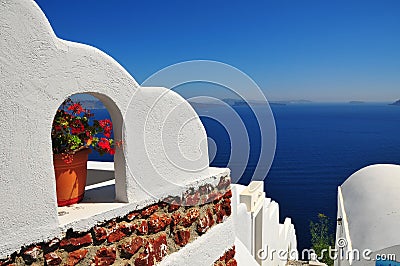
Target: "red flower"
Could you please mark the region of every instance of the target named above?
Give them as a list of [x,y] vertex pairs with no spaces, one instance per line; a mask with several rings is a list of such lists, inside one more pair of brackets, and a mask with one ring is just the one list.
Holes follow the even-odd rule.
[[111,148],[110,145],[109,141],[105,138],[101,138],[99,142],[98,141],[98,146],[103,150],[108,153],[109,153]]
[[61,131],[62,129],[63,128],[59,125],[55,125],[54,127],[55,131]]
[[68,107],[68,110],[73,112],[74,113],[79,115],[83,110],[82,106],[78,103],[76,103],[72,104],[72,105]]
[[104,120],[99,120],[99,123],[102,128],[109,126],[112,126],[112,122],[108,119],[102,119]]
[[99,123],[100,127],[102,127],[104,136],[107,138],[110,138],[111,136],[112,126],[112,122],[108,119],[103,119],[105,120],[100,120]]
[[114,155],[115,153],[115,148],[112,148],[108,139],[104,138],[101,138],[99,142],[98,143],[99,148],[105,152],[111,154],[109,155]]
[[71,163],[74,152],[86,147],[92,147],[102,154],[107,153],[114,155],[116,151],[115,149],[120,146],[121,142],[116,142],[111,138],[113,126],[110,119],[96,120],[90,120],[95,116],[88,109],[84,109],[80,103],[75,103],[69,98],[65,100],[60,108],[57,112],[53,122],[52,134],[53,150],[54,154],[66,154],[64,160]]
[[72,134],[76,135],[81,133],[84,132],[85,129],[84,126],[80,120],[76,120],[72,123],[71,128],[71,134]]

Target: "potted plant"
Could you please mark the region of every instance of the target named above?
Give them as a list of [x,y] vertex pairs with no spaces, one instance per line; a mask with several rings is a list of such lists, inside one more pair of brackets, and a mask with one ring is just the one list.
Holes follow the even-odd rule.
[[62,103],[56,114],[53,123],[51,136],[52,138],[53,160],[55,173],[57,194],[57,200],[58,206],[65,206],[80,202],[83,198],[86,184],[88,156],[92,149],[98,151],[100,155],[107,153],[114,155],[117,143],[111,138],[112,132],[112,124],[109,119],[99,120],[94,120],[94,114],[87,109],[84,109],[79,102],[74,102],[70,97]]

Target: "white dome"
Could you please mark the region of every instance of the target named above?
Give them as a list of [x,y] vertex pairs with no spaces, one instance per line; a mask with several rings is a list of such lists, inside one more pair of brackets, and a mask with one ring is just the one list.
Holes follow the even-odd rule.
[[366,167],[358,171],[352,175],[345,181],[341,187],[344,206],[348,220],[350,236],[353,248],[361,250],[368,249],[375,251],[400,244],[400,230],[398,230],[400,223],[400,165],[379,164]]

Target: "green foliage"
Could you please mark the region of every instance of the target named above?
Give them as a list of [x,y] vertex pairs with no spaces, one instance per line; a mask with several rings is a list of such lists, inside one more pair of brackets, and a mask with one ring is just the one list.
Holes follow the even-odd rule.
[[[332,224],[329,218],[325,215],[320,213],[318,216],[318,221],[316,222],[310,221],[310,228],[312,248],[318,256],[319,261],[325,263],[329,266],[333,266],[333,261],[331,257],[330,259],[329,252],[329,247],[334,248],[334,236],[332,232]],[[322,255],[323,250],[327,250],[323,254]],[[323,258],[320,258],[321,254]]]
[[77,104],[69,98],[63,102],[63,103],[57,111],[53,121],[52,134],[52,145],[54,154],[64,154],[66,162],[71,162],[73,154],[80,150],[91,147],[102,155],[106,153],[113,154],[115,153],[115,146],[120,146],[122,143],[114,141],[111,137],[112,131],[112,124],[109,119],[97,120],[94,119],[94,115],[88,109],[84,109],[79,102]]

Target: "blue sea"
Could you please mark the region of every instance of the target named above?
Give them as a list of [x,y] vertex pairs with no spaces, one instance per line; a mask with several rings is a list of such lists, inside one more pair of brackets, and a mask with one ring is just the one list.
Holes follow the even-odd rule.
[[[291,217],[297,233],[299,250],[310,247],[309,223],[317,217],[318,213],[323,213],[332,219],[332,233],[335,229],[337,187],[343,183],[351,174],[360,169],[371,164],[382,163],[400,164],[400,106],[389,106],[388,103],[360,104],[321,104],[311,103],[303,104],[271,105],[277,130],[277,144],[275,157],[271,168],[264,182],[267,196],[278,202],[280,206],[280,218],[282,223],[285,217]],[[260,151],[260,134],[257,121],[248,106],[240,106],[234,108],[243,120],[248,130],[250,141],[250,150],[251,154],[245,171],[238,183],[247,184],[254,171]],[[218,148],[211,166],[226,167],[230,154],[230,147],[229,134],[220,123],[210,118],[201,118],[203,122],[209,137],[213,138]],[[100,157],[96,153],[92,153],[90,159],[112,161],[112,156]],[[100,119],[107,115],[103,110],[97,110]],[[218,112],[218,107],[212,107],[209,112]]]

